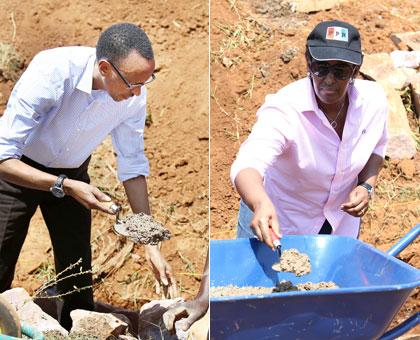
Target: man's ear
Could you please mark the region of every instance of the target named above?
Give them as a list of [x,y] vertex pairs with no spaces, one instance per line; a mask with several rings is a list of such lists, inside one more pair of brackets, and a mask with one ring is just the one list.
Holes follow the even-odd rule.
[[98,66],[99,70],[102,76],[104,76],[110,73],[111,71],[111,66],[109,62],[107,60],[101,59],[100,61],[99,59]]

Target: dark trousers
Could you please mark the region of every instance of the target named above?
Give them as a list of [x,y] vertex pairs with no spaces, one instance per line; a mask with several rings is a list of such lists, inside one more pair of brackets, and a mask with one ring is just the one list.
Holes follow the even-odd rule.
[[326,219],[323,224],[319,232],[319,234],[331,234],[332,232],[332,227],[327,219]]
[[[13,280],[16,262],[27,234],[30,221],[38,206],[39,206],[48,229],[53,247],[56,273],[59,273],[82,258],[81,264],[71,270],[65,272],[62,276],[64,277],[91,269],[91,250],[90,246],[91,226],[91,212],[70,196],[62,198],[56,198],[49,192],[26,188],[4,181],[0,179],[0,293],[10,288]],[[94,309],[92,286],[92,274],[84,274],[70,277],[58,282],[56,288],[60,295],[71,291],[75,291],[75,287],[81,288],[89,286],[89,288],[63,296],[63,306],[59,318],[61,325],[67,329],[71,329],[70,311],[78,308],[89,310]],[[23,156],[22,161],[38,169],[54,175],[65,174],[68,178],[80,180],[89,183],[89,177],[87,171],[90,157],[78,169],[63,169],[47,168]]]

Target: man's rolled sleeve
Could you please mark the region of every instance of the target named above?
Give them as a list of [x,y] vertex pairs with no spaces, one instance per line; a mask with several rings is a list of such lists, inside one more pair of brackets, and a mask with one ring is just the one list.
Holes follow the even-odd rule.
[[236,159],[232,165],[230,175],[231,181],[234,185],[236,177],[241,170],[248,168],[252,168],[258,171],[263,178],[267,169],[273,163],[277,156],[281,154],[287,145],[288,139],[286,132],[290,124],[287,120],[284,113],[278,109],[270,105],[271,106],[263,106],[258,113],[258,119],[246,141],[241,146]]
[[112,140],[117,156],[117,163],[118,177],[120,181],[125,181],[137,177],[141,175],[145,176],[149,176],[149,163],[147,158],[144,153],[144,133],[146,113],[146,106],[145,100],[141,107],[135,115],[125,120],[111,132]]

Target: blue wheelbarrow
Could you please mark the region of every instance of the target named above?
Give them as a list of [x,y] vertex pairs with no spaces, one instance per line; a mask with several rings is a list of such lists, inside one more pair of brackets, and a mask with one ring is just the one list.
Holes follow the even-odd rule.
[[214,240],[210,242],[210,287],[231,285],[274,287],[280,280],[289,280],[294,284],[306,282],[334,281],[341,288],[315,291],[295,291],[269,294],[210,298],[211,324],[211,339],[245,340],[250,339],[364,339],[395,339],[419,323],[420,313],[418,312],[400,325],[383,334],[414,288],[420,285],[420,271],[394,257],[398,254],[420,234],[420,224],[418,224],[393,247],[385,253],[356,239],[346,237],[325,235],[303,236],[286,236],[282,238],[282,250],[293,248],[310,255],[312,272],[305,276],[297,277],[290,273],[272,271],[271,265],[278,261],[277,254],[256,239]]

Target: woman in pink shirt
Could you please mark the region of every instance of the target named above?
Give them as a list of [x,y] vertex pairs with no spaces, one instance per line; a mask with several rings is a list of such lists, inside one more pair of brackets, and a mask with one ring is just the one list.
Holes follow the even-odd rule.
[[231,178],[242,199],[238,219],[238,237],[251,237],[255,235],[273,249],[271,229],[277,236],[289,234],[331,234],[358,237],[361,216],[365,215],[385,154],[386,136],[387,101],[383,90],[374,82],[355,79],[363,60],[359,32],[350,24],[339,21],[326,21],[318,24],[308,36],[306,56],[309,77],[297,81],[266,97],[266,101],[257,113],[258,119],[246,141],[242,144],[231,170]]

